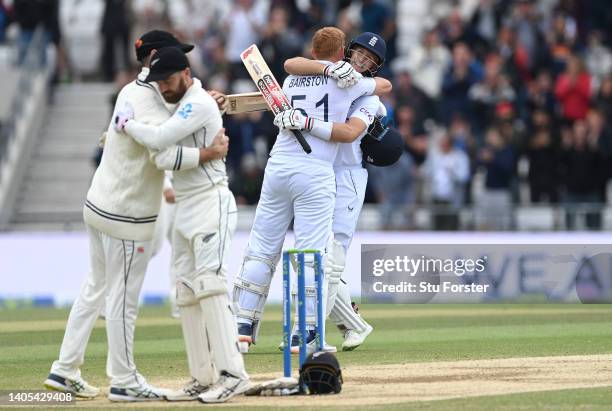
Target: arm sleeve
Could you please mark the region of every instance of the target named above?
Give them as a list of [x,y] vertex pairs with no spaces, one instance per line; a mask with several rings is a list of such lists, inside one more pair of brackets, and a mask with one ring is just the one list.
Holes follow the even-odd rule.
[[[202,128],[210,115],[210,107],[205,104],[193,102],[186,102],[180,106],[174,114],[165,122],[158,126],[143,124],[133,120],[129,120],[125,126],[125,131],[142,145],[152,149],[161,150],[179,141],[188,136],[197,130]],[[216,109],[215,113],[219,111]]]
[[186,147],[175,145],[160,151],[153,149],[149,150],[151,162],[152,160],[159,170],[167,170],[171,171],[186,170],[194,168],[199,165],[199,148]]
[[351,113],[349,117],[351,118],[355,117],[358,118],[364,122],[367,128],[374,120],[375,116],[380,104],[378,99],[374,97],[368,97],[367,100],[371,100],[364,104],[358,104],[355,110]]

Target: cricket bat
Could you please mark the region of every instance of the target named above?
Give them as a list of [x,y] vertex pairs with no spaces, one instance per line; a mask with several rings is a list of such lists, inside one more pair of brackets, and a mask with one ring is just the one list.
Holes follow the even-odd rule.
[[[241,58],[246,68],[270,109],[275,115],[281,112],[292,108],[290,102],[284,94],[281,87],[273,75],[260,52],[257,46],[254,44],[241,53]],[[292,130],[296,138],[306,153],[310,154],[312,150],[300,130]]]
[[226,114],[230,115],[235,114],[246,113],[269,110],[268,104],[260,92],[253,92],[251,93],[247,93],[227,95],[228,104]]

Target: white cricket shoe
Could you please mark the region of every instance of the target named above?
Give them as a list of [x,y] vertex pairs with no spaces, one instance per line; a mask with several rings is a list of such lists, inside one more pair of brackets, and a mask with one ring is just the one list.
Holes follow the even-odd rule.
[[109,401],[122,402],[131,402],[154,401],[164,400],[169,391],[164,389],[159,388],[152,386],[145,382],[140,385],[135,387],[125,388],[111,387],[108,397]]
[[370,325],[368,323],[366,328],[363,332],[359,332],[350,329],[345,332],[344,337],[344,341],[342,345],[342,351],[351,351],[355,349],[361,345],[365,340],[369,334],[373,331],[373,327]]
[[75,380],[60,376],[51,372],[44,382],[45,387],[50,390],[71,393],[77,397],[84,398],[96,398],[100,393],[100,389],[91,385],[81,378]]
[[203,403],[220,403],[228,401],[230,398],[243,393],[249,389],[251,385],[249,378],[241,378],[230,374],[222,370],[221,375],[215,384],[208,390],[198,396],[198,400]]
[[211,385],[202,386],[194,377],[184,387],[178,390],[168,392],[165,396],[166,400],[171,401],[186,401],[197,400],[199,395],[209,390],[213,386]]

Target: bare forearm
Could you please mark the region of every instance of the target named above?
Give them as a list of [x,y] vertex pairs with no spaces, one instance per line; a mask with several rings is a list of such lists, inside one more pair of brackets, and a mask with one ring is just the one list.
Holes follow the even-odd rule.
[[375,91],[374,89],[374,94],[380,96],[390,93],[392,90],[392,85],[390,81],[386,79],[379,77],[375,77],[374,79],[376,84]]
[[322,63],[312,60],[301,57],[297,57],[286,60],[284,64],[284,68],[287,73],[294,75],[323,75],[326,65]]
[[360,124],[340,123],[333,123],[332,133],[331,137],[331,141],[338,142],[346,143],[350,143],[354,141],[362,134],[365,129],[365,123],[362,128]]

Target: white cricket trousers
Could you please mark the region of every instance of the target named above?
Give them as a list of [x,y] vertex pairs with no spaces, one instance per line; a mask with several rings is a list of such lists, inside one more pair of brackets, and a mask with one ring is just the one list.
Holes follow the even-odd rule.
[[151,250],[150,241],[138,241],[117,239],[101,232],[91,226],[87,226],[90,242],[90,271],[70,312],[58,360],[53,363],[50,372],[72,379],[80,378],[80,367],[83,363],[86,346],[95,323],[106,300],[106,330],[108,342],[107,374],[111,380],[111,387],[125,388],[137,386],[145,381],[137,371],[133,358],[133,346],[135,322],[137,317],[139,295],[141,290]]
[[[245,263],[251,258],[267,261],[270,266],[275,266],[280,256],[285,237],[292,220],[295,237],[295,249],[317,249],[324,253],[331,235],[331,228],[335,199],[335,182],[332,164],[318,159],[275,155],[270,158],[266,167],[260,200],[257,207],[241,274],[241,278],[268,288],[270,284],[273,270],[263,270]],[[241,312],[245,310],[261,310],[263,305],[260,295],[245,290],[239,292],[238,304]],[[306,255],[305,282],[307,287],[314,288],[314,275],[312,267],[312,255]],[[309,295],[306,302],[307,322],[312,324],[316,312],[315,295]],[[252,319],[241,316],[240,321],[251,323]]]
[[335,239],[341,242],[346,252],[349,247],[356,229],[357,223],[364,201],[368,177],[368,173],[366,169],[359,166],[346,167],[338,166],[334,168],[336,183],[336,200],[333,218],[333,223],[332,227]]

